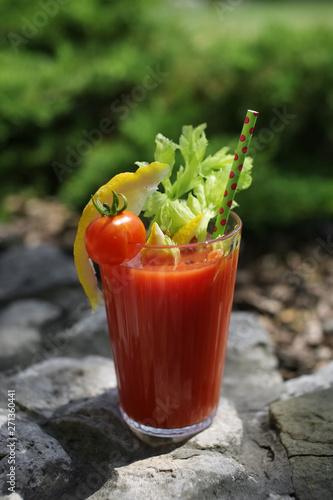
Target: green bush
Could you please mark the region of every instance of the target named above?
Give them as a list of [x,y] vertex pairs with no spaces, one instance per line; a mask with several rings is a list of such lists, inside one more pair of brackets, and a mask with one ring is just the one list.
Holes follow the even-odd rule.
[[[0,195],[26,190],[40,195],[53,194],[77,209],[82,208],[92,192],[117,172],[134,169],[134,160],[152,161],[155,133],[160,132],[176,140],[184,123],[208,123],[207,135],[212,149],[227,145],[235,148],[247,106],[260,112],[251,149],[255,162],[253,187],[239,196],[240,210],[248,225],[255,229],[332,216],[333,183],[330,165],[333,135],[331,112],[333,105],[333,32],[329,27],[309,26],[296,30],[289,26],[268,25],[264,21],[251,36],[240,36],[236,30],[228,31],[226,23],[217,15],[216,4],[195,9],[180,9],[171,4],[164,7],[158,0],[70,2],[66,0],[43,0],[33,3],[23,0],[12,0],[10,10],[4,0],[0,0],[0,16],[3,35],[0,44],[0,137],[2,148],[0,160]],[[53,15],[45,13],[45,4],[54,8]]]

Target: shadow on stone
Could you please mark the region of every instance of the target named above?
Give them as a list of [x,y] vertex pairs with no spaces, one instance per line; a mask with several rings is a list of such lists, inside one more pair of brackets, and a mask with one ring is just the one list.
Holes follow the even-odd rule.
[[118,392],[116,388],[112,388],[96,397],[78,399],[56,409],[51,418],[42,427],[58,441],[72,460],[75,470],[74,487],[62,497],[63,500],[70,498],[86,498],[99,489],[108,480],[116,481],[117,472],[113,469],[126,466],[136,461],[167,453],[183,445],[185,441],[175,444],[168,444],[154,448],[142,442],[135,437],[123,421],[118,404]]

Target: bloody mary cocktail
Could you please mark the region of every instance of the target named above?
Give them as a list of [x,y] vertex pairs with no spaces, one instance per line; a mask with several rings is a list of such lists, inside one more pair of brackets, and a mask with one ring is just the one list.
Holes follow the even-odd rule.
[[[219,398],[234,289],[240,239],[241,220],[233,213],[230,217],[230,233],[222,238],[204,243],[180,246],[180,259],[177,265],[163,265],[163,258],[142,263],[140,253],[131,261],[117,266],[101,265],[101,273],[112,347],[117,376],[120,405],[124,419],[134,430],[151,435],[167,437],[191,435],[208,426],[215,415]],[[157,254],[164,249],[157,246],[154,250]]]

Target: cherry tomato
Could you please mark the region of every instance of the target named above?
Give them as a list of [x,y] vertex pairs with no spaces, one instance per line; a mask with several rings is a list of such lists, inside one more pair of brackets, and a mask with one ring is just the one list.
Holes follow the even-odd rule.
[[145,244],[146,238],[146,233],[144,225],[138,216],[126,210],[114,216],[102,216],[90,223],[85,234],[85,247],[90,258],[95,262],[99,264],[117,265],[125,261],[128,261],[135,257],[139,250],[133,243]]

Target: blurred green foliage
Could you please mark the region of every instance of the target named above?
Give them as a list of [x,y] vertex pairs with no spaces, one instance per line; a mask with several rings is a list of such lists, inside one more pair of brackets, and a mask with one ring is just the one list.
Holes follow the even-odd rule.
[[239,195],[240,214],[253,229],[329,217],[333,215],[333,179],[331,167],[331,154],[333,142],[333,6],[327,3],[304,6],[299,4],[274,2],[270,5],[219,1],[189,6],[155,0],[93,0],[77,2],[67,0],[11,1],[0,0],[0,145],[0,196],[19,191],[39,195],[53,194],[77,209],[82,208],[93,192],[119,171],[135,170],[134,161],[152,161],[155,134],[160,132],[173,139],[178,139],[182,125],[206,122],[211,151],[225,145],[236,146],[246,108],[257,109],[260,113],[250,153],[255,159],[253,187]]

